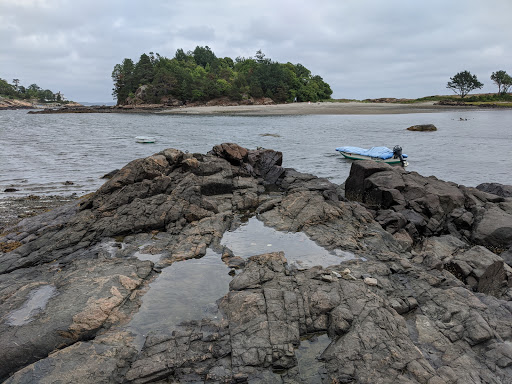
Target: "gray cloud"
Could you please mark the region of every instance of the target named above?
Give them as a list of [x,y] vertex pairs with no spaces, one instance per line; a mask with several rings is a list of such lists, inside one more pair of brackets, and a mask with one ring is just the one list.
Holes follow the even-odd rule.
[[512,75],[512,43],[508,32],[512,3],[508,0],[485,2],[470,0],[415,2],[408,0],[345,0],[322,0],[314,2],[302,0],[262,0],[256,3],[230,0],[184,2],[156,0],[142,2],[115,0],[0,0],[0,76],[8,81],[18,77],[24,85],[35,83],[44,88],[62,91],[68,98],[80,101],[107,101],[111,99],[112,82],[110,76],[114,65],[127,57],[137,60],[142,53],[152,51],[171,58],[177,49],[192,50],[198,45],[207,45],[220,57],[253,56],[259,48],[271,59],[281,62],[301,63],[330,84],[336,98],[415,97],[450,93],[445,87],[451,75],[466,69],[477,75],[486,86],[481,91],[494,92],[495,88],[489,78],[493,71],[503,69]]

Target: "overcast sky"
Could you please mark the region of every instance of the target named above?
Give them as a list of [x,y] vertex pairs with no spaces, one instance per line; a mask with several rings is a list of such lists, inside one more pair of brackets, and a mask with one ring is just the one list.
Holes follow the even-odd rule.
[[496,92],[497,88],[489,78],[492,72],[503,69],[512,75],[512,0],[385,0],[257,0],[181,0],[0,0],[0,77],[10,82],[16,77],[24,87],[34,83],[45,89],[62,92],[66,98],[78,101],[103,102],[112,101],[112,84],[111,75],[114,65],[127,58],[137,61],[142,53],[154,52],[172,58],[177,49],[192,50],[197,46],[209,46],[218,57],[252,57],[260,48],[272,61],[300,63],[330,84],[335,98],[418,97],[452,93],[445,86],[450,77],[463,70],[470,70],[484,85],[483,92]]

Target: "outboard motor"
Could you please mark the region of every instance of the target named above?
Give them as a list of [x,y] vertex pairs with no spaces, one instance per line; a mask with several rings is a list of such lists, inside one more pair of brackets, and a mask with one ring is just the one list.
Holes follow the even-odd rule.
[[404,159],[402,155],[402,149],[400,146],[396,145],[393,149],[394,158],[399,158],[401,163],[402,167],[405,167],[405,163]]

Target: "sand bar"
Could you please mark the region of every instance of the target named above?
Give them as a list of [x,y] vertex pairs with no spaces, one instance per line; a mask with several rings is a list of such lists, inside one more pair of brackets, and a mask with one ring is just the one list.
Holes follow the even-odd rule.
[[462,111],[477,108],[475,107],[458,107],[434,105],[434,102],[429,102],[409,104],[388,103],[338,102],[326,102],[310,103],[305,102],[298,103],[267,105],[218,106],[208,106],[186,107],[175,108],[162,111],[157,113],[170,114],[211,115],[257,115],[261,116],[268,115],[358,115],[391,114],[425,113],[440,112],[454,110]]

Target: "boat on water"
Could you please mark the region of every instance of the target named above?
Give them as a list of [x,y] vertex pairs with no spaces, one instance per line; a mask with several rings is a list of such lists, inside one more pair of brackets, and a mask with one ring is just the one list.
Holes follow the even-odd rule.
[[383,162],[389,164],[400,164],[404,167],[408,166],[408,162],[405,160],[408,156],[402,153],[402,149],[400,146],[396,146],[392,149],[383,146],[377,147],[373,147],[369,149],[360,148],[358,147],[347,146],[334,149],[341,153],[345,158],[353,160],[371,160],[379,162]]
[[143,136],[138,136],[135,138],[137,143],[154,143],[156,142],[156,138],[155,137]]

